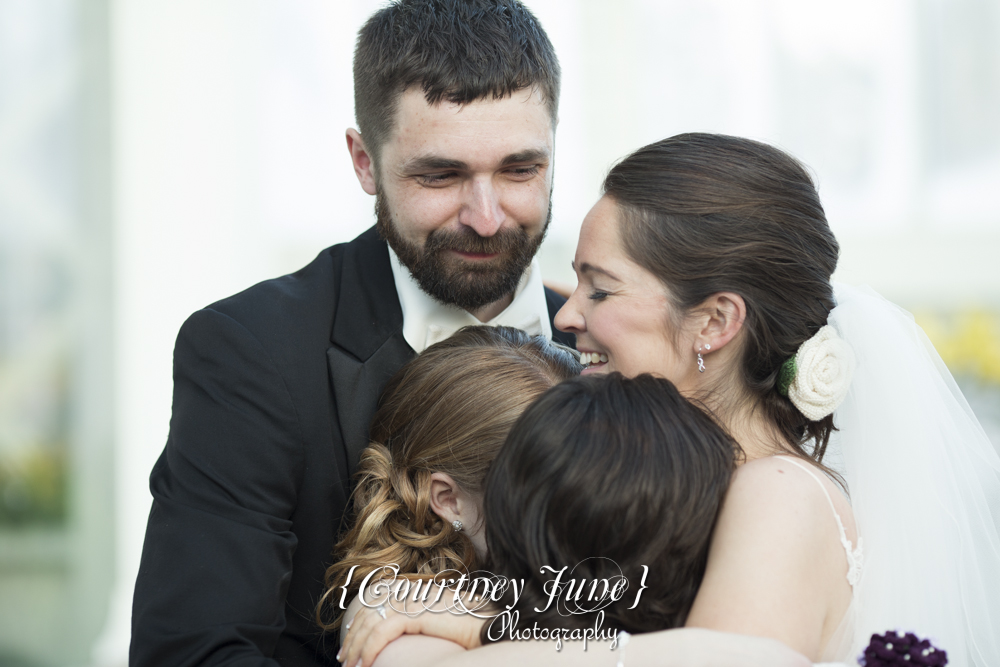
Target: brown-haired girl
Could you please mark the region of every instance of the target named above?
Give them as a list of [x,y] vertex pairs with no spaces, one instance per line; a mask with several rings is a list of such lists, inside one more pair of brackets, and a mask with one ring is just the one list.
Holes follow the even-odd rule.
[[338,629],[341,620],[340,599],[351,600],[358,594],[359,585],[369,573],[390,565],[398,567],[401,576],[428,579],[443,571],[473,571],[486,550],[479,510],[485,473],[516,419],[533,400],[556,383],[579,374],[580,366],[571,352],[539,336],[531,336],[510,327],[467,326],[449,338],[430,347],[398,371],[387,384],[372,422],[369,447],[363,451],[353,498],[355,515],[347,532],[335,547],[334,563],[326,573],[327,590],[317,610],[318,621],[326,630]]

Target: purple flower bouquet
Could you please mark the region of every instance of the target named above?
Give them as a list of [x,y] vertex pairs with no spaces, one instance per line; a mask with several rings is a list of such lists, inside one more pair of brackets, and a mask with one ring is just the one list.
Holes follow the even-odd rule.
[[882,635],[873,634],[870,643],[858,659],[858,663],[863,667],[942,667],[947,664],[947,653],[934,647],[927,639],[921,640],[912,633],[906,633],[890,631]]

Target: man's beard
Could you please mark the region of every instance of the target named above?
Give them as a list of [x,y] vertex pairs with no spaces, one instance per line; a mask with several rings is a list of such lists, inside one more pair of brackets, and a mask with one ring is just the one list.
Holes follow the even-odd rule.
[[[532,238],[522,227],[502,228],[492,237],[481,237],[470,228],[462,227],[460,231],[438,229],[428,233],[423,249],[402,237],[395,224],[383,193],[379,192],[376,197],[376,229],[411,273],[423,291],[441,303],[454,305],[470,311],[478,309],[512,294],[543,240],[551,218],[551,202],[545,224],[540,233]],[[451,251],[470,253],[498,255],[490,260],[465,261],[455,256]]]

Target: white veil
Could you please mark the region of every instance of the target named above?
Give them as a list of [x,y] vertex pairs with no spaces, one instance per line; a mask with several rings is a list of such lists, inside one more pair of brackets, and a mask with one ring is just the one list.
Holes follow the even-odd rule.
[[838,429],[831,441],[832,466],[843,470],[865,552],[853,656],[858,656],[872,634],[897,629],[930,639],[948,654],[950,666],[1000,667],[1000,458],[941,359],[910,314],[870,290],[835,284],[836,307],[828,320],[855,351],[857,365],[850,390],[834,416]]

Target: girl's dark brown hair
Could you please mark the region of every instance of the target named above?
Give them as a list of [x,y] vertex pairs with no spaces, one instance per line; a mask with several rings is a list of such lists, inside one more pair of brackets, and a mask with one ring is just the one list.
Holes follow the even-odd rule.
[[317,621],[326,631],[338,628],[343,610],[336,608],[351,567],[357,566],[347,590],[347,601],[358,593],[359,583],[367,574],[390,564],[398,565],[400,576],[425,579],[447,570],[474,571],[477,557],[471,540],[438,517],[430,508],[431,473],[439,471],[449,474],[464,491],[479,497],[486,472],[516,419],[535,398],[560,381],[579,374],[581,368],[571,352],[543,338],[509,327],[467,326],[449,338],[430,347],[399,370],[388,382],[372,421],[369,446],[363,452],[352,499],[354,510],[351,526],[334,548],[334,562],[325,573],[326,590],[317,607]]
[[[509,579],[526,581],[518,605],[518,627],[594,628],[595,612],[567,614],[565,607],[544,609],[549,598],[546,586],[556,576],[542,567],[569,568],[563,578],[586,579],[585,598],[593,581],[625,575],[630,585],[624,598],[604,609],[606,625],[630,632],[644,632],[683,626],[705,571],[712,532],[739,455],[739,447],[709,415],[683,398],[669,381],[644,374],[632,379],[616,373],[573,378],[552,388],[523,413],[491,467],[486,484],[484,507],[490,571]],[[649,570],[640,602],[631,610],[646,565]],[[499,639],[487,623],[482,634],[483,643]],[[514,604],[512,591],[508,589],[498,608]]]
[[830,279],[838,260],[839,246],[830,229],[813,182],[799,161],[773,147],[747,139],[722,135],[696,133],[679,135],[642,147],[612,168],[604,181],[604,193],[619,206],[621,240],[628,256],[665,283],[676,312],[675,331],[682,323],[683,317],[715,293],[732,292],[742,297],[747,307],[738,377],[723,378],[740,386],[743,396],[773,424],[796,453],[821,465],[834,426],[832,416],[814,422],[805,417],[777,387],[781,365],[824,325],[835,303]]

